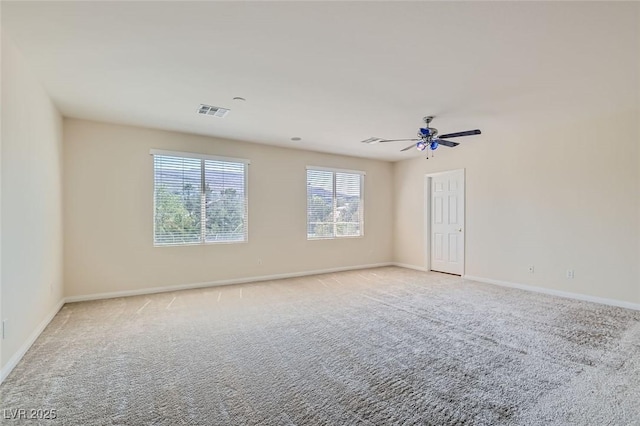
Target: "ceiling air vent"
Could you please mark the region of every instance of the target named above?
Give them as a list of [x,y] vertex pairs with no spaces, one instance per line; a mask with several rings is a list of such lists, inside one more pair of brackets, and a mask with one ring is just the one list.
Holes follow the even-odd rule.
[[213,116],[216,117],[221,118],[225,117],[230,110],[225,108],[218,107],[202,104],[201,103],[197,112],[200,114]]

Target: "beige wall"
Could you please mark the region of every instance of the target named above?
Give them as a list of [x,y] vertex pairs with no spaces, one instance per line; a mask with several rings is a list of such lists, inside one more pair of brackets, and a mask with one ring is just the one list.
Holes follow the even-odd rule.
[[[289,273],[390,262],[392,258],[392,163],[325,154],[163,131],[70,119],[65,119],[64,181],[65,188],[65,289],[67,296],[74,296]],[[179,151],[194,152],[249,159],[249,239],[248,243],[171,247],[153,247],[153,162],[149,152],[152,148]],[[361,238],[313,241],[306,240],[306,165],[365,170],[365,236]]]
[[[640,106],[636,112],[636,121],[638,129],[638,144],[640,144]],[[638,81],[640,81],[640,55],[637,55],[637,69],[636,69]],[[638,174],[640,180],[640,148],[637,148],[637,155],[638,159],[637,168]],[[637,243],[638,248],[637,251],[638,256],[637,260],[637,264],[640,265],[640,238],[639,236]],[[640,103],[640,85],[639,83],[636,89],[636,95],[639,100],[638,102]],[[640,5],[637,8],[637,22],[640,27]],[[640,206],[639,204],[637,211],[638,218],[637,221],[639,228],[640,226]],[[637,32],[637,45],[640,46],[640,29]],[[637,299],[640,300],[640,284],[639,282],[637,293]],[[640,183],[638,183],[639,191],[640,193]],[[640,194],[638,194],[638,198],[640,198]]]
[[[544,118],[544,135],[537,131],[541,122],[533,118],[511,116],[509,121],[486,128],[483,136],[465,139],[455,150],[439,148],[434,159],[427,160],[423,157],[395,163],[394,174],[396,212],[394,227],[394,255],[397,262],[425,267],[424,256],[425,252],[423,219],[424,191],[424,174],[462,168],[466,168],[466,274],[474,276],[636,303],[640,303],[640,273],[638,264],[640,233],[639,213],[640,197],[638,110],[637,106],[592,116],[576,117],[560,116],[554,121],[551,115]],[[566,279],[566,269],[575,269],[575,279]],[[535,265],[535,274],[528,274],[527,265]]]
[[[394,167],[394,194],[396,207],[394,221],[394,258],[396,262],[425,267],[424,174],[463,168],[466,172],[466,275],[640,304],[640,9],[634,4],[637,20],[621,20],[611,36],[608,48],[598,50],[591,72],[582,73],[577,68],[572,75],[556,74],[553,62],[544,65],[552,74],[541,73],[535,86],[512,87],[502,96],[490,96],[482,103],[458,105],[455,116],[464,111],[468,126],[479,126],[484,135],[460,139],[461,145],[455,149],[439,148],[433,160],[425,160],[424,156],[396,163]],[[580,37],[563,55],[568,62],[589,50],[590,44]],[[434,123],[444,132],[456,131],[458,126],[439,126],[454,114],[446,116]],[[567,269],[575,269],[575,279],[566,278]],[[528,274],[528,265],[536,266],[533,274]],[[546,108],[538,108],[540,99],[545,101]]]
[[1,363],[3,367],[24,345],[62,299],[62,118],[35,77],[12,41],[2,34],[2,71],[1,210],[1,267],[2,318],[8,320],[6,338],[2,345]]
[[[456,150],[439,149],[433,161],[420,158],[393,164],[154,130],[69,119],[65,119],[65,282],[67,295],[73,296],[270,275],[386,262],[391,259],[406,264],[424,267],[423,218],[424,173],[463,168],[467,170],[466,274],[636,303],[640,302],[640,273],[638,268],[640,224],[637,109],[623,109],[606,115],[574,117],[574,121],[547,118],[545,143],[555,149],[544,149],[538,134],[528,131],[536,126],[536,119],[510,117],[509,123],[492,123],[481,138],[469,138]],[[198,152],[250,159],[250,236],[247,244],[176,247],[152,247],[152,148]],[[366,170],[366,236],[362,239],[307,241],[305,237],[305,200],[304,169],[307,164]],[[565,279],[566,269],[575,269],[575,279]],[[529,264],[536,265],[533,276],[526,271]],[[616,140],[615,147],[601,143],[605,140]]]

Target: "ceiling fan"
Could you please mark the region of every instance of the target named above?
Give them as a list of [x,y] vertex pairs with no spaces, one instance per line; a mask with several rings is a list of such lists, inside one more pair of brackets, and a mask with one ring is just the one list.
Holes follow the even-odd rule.
[[414,141],[416,142],[405,148],[401,149],[401,151],[406,151],[414,147],[420,151],[424,151],[428,148],[432,151],[438,148],[439,145],[450,147],[455,147],[460,144],[446,139],[481,134],[479,129],[465,131],[445,134],[440,136],[438,134],[438,130],[429,126],[431,122],[435,117],[433,116],[427,116],[422,119],[426,122],[426,127],[420,128],[417,134],[418,138],[404,139],[384,139],[373,137],[362,141],[362,143],[372,144],[403,141]]

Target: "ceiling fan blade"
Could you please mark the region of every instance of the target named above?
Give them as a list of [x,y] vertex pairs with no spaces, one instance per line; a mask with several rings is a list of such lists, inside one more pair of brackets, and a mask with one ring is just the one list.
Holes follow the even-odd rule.
[[448,138],[452,138],[466,136],[477,135],[482,133],[479,129],[474,129],[476,130],[471,130],[467,131],[452,133],[438,136],[445,139]]
[[415,138],[412,139],[398,139],[390,140],[384,139],[386,140],[381,140],[377,143],[393,142],[402,141],[417,141],[421,139]]
[[404,151],[406,151],[412,148],[414,148],[417,146],[414,144],[411,145],[401,150],[401,152]]
[[459,145],[459,143],[451,141],[440,139],[439,138],[435,140],[439,145],[441,145],[449,147],[455,147]]

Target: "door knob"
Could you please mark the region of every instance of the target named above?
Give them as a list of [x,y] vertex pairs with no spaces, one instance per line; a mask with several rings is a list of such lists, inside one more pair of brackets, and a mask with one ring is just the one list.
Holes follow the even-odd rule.
[[462,228],[459,228],[458,231],[461,232],[462,232]]

